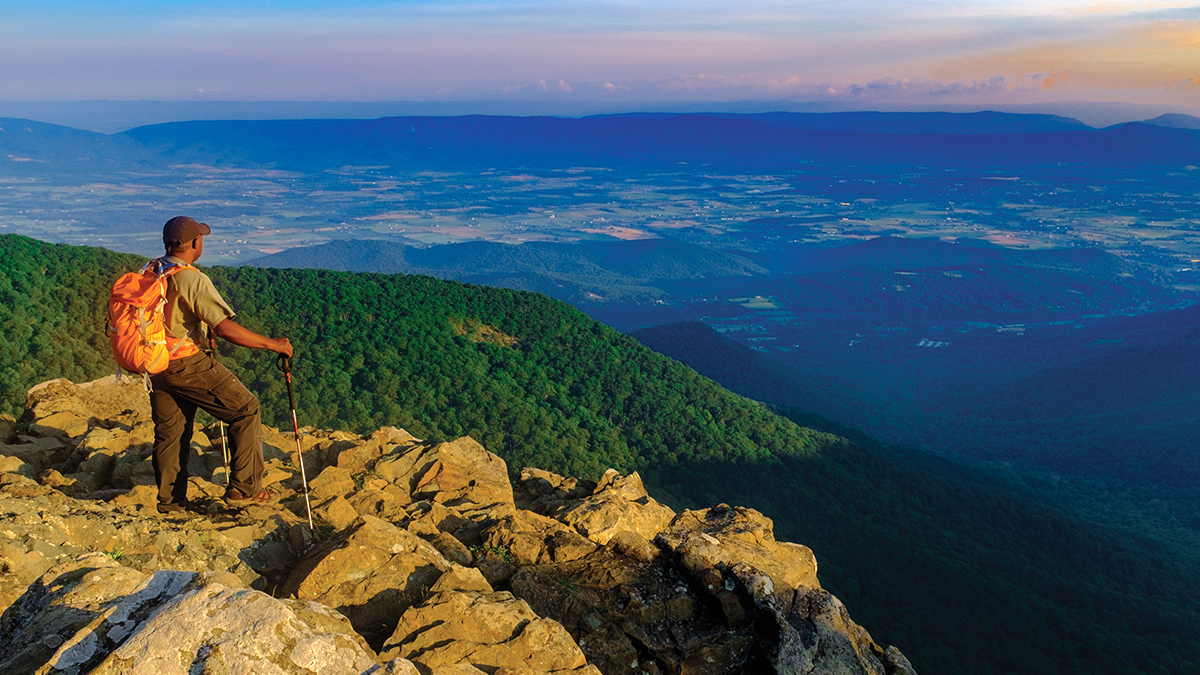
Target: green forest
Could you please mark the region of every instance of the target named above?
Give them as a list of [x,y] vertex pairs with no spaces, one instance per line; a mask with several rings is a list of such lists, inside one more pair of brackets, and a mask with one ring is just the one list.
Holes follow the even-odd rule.
[[[654,497],[678,509],[726,503],[755,507],[775,520],[777,537],[814,548],[824,583],[879,642],[900,646],[922,674],[1194,673],[1200,648],[1200,579],[1153,542],[1084,523],[994,475],[924,453],[890,447],[801,410],[773,408],[729,392],[696,372],[546,296],[414,276],[295,270],[211,267],[206,269],[247,328],[291,339],[296,348],[294,375],[301,424],[366,432],[385,425],[400,426],[425,439],[471,435],[505,459],[514,472],[528,465],[592,479],[607,467],[641,472]],[[0,398],[9,414],[20,415],[28,387],[56,376],[83,382],[115,371],[102,330],[107,289],[121,272],[139,267],[144,259],[100,249],[54,245],[10,234],[0,238]],[[261,398],[266,423],[286,427],[288,394],[272,354],[222,344],[221,357]]]

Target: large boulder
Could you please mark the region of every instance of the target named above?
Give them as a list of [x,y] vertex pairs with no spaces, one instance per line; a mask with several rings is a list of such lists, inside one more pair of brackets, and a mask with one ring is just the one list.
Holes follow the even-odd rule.
[[295,568],[280,589],[280,594],[318,602],[336,609],[348,617],[354,628],[376,647],[392,634],[402,614],[410,607],[422,601],[445,575],[447,584],[491,590],[476,570],[473,576],[465,571],[447,575],[460,567],[445,558],[433,545],[406,531],[373,516],[361,516],[354,525],[308,554]]
[[279,600],[244,587],[229,575],[168,571],[147,575],[120,565],[102,554],[91,554],[50,569],[4,617],[2,627],[7,638],[0,648],[0,672],[46,672],[95,675],[188,673],[195,672],[306,674],[363,674],[377,667],[372,653],[341,616],[315,603]]
[[604,475],[592,495],[572,503],[566,504],[553,515],[599,545],[607,544],[616,534],[627,531],[635,533],[646,539],[652,539],[670,524],[676,515],[672,509],[653,500],[645,490],[639,475],[635,472],[627,476],[622,476],[610,468]]
[[505,462],[468,436],[450,442],[421,444],[405,447],[378,460],[373,468],[375,474],[407,490],[413,499],[443,505],[474,521],[489,520],[515,511],[512,487]]
[[433,669],[461,664],[469,664],[487,672],[507,668],[517,672],[599,674],[595,668],[587,665],[584,655],[565,629],[555,621],[539,617],[526,603],[505,592],[490,593],[448,591],[434,594],[424,603],[405,612],[393,635],[384,646],[381,658],[403,657],[422,667]]
[[511,515],[507,515],[492,523],[483,533],[483,543],[487,549],[506,552],[516,564],[523,565],[574,560],[590,555],[597,549],[597,545],[555,519],[527,511],[514,511]]
[[394,427],[384,427],[364,438],[361,443],[356,444],[339,452],[335,460],[336,466],[348,471],[352,474],[356,474],[365,470],[381,457],[396,452],[398,448],[406,448],[414,445],[420,441],[405,430]]
[[683,562],[683,566],[694,574],[701,574],[704,570],[714,568],[722,571],[740,562],[747,562],[769,577],[777,588],[819,588],[816,558],[808,547],[796,544],[776,541],[773,534],[773,522],[754,509],[727,506],[722,504],[706,510],[684,511],[655,540],[660,546],[675,553]]
[[63,435],[73,437],[81,435],[100,420],[127,424],[135,418],[150,419],[149,398],[141,378],[109,376],[85,383],[75,384],[65,379],[50,380],[32,387],[27,394],[25,420],[34,425],[56,430]]

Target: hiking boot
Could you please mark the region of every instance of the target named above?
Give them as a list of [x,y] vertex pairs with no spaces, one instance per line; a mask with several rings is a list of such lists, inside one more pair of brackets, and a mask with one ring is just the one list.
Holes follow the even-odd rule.
[[189,509],[191,505],[189,501],[182,503],[157,503],[157,511],[161,514],[178,513]]
[[228,504],[237,506],[246,505],[260,505],[267,504],[273,496],[272,492],[264,488],[256,494],[252,496],[246,496],[240,491],[234,488],[228,488],[223,496],[223,500]]

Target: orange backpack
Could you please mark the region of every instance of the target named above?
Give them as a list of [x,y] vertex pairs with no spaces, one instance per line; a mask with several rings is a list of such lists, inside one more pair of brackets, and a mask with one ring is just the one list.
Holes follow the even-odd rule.
[[[140,272],[123,274],[114,284],[108,303],[108,321],[106,331],[109,337],[114,357],[121,368],[148,376],[164,371],[170,359],[197,353],[200,349],[189,339],[171,339],[166,335],[164,309],[166,303],[167,279],[183,269],[195,269],[189,264],[175,264],[165,268],[163,259],[154,259],[147,263]],[[186,344],[191,346],[177,353]]]

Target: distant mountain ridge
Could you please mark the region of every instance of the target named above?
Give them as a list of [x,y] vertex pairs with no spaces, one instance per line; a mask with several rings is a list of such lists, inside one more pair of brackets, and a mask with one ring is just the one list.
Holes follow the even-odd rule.
[[1190,115],[1174,113],[1168,113],[1146,121],[1145,123],[1159,126],[1184,129],[1200,129],[1200,117]]
[[[843,133],[904,134],[998,135],[1071,131],[1090,131],[1094,128],[1074,119],[1050,114],[1022,114],[987,111],[972,113],[931,112],[927,113],[881,112],[863,111],[858,112],[808,113],[778,112],[738,114],[732,113],[711,113],[704,116],[751,120],[799,130]],[[655,119],[667,119],[684,115],[665,113],[629,113],[623,114],[593,116],[598,118],[615,117]]]
[[478,241],[419,248],[382,240],[338,240],[315,246],[296,248],[249,261],[242,266],[268,268],[330,269],[340,271],[419,274],[539,292],[566,300],[603,299],[629,296],[654,297],[665,292],[656,285],[663,281],[692,280],[710,277],[737,277],[767,274],[768,270],[747,257],[674,240],[648,239],[629,241],[600,241],[572,243],[531,242],[517,245]]
[[1176,116],[1164,116],[1151,123],[1131,123],[1097,130],[1071,119],[1041,114],[863,113],[639,114],[579,118],[486,116],[381,118],[373,120],[285,120],[176,122],[139,127],[112,136],[22,120],[0,118],[0,157],[11,154],[10,161],[78,163],[93,157],[130,168],[150,164],[196,163],[303,170],[325,169],[350,165],[384,165],[400,170],[435,168],[557,168],[591,166],[652,170],[704,165],[735,170],[778,171],[802,168],[810,163],[973,168],[1051,167],[1061,164],[1100,167],[1170,167],[1200,164],[1200,131]]
[[138,142],[128,138],[75,129],[68,127],[15,118],[0,118],[0,175],[9,171],[35,176],[62,170],[63,166],[69,166],[75,171],[86,174],[123,169],[154,161],[153,154]]
[[351,120],[246,121],[175,123],[136,128],[122,134],[175,161],[216,163],[249,162],[268,167],[302,170],[360,164],[406,168],[425,167],[558,168],[599,165],[632,169],[678,169],[680,165],[709,165],[741,170],[768,171],[795,169],[809,163],[860,163],[865,165],[979,168],[1004,168],[1074,164],[1102,166],[1179,166],[1200,163],[1200,131],[1132,123],[1108,129],[1006,134],[852,133],[796,129],[750,118],[688,115],[668,118],[615,117],[571,119],[541,117],[515,118],[474,116],[447,118],[402,117],[367,121]]

